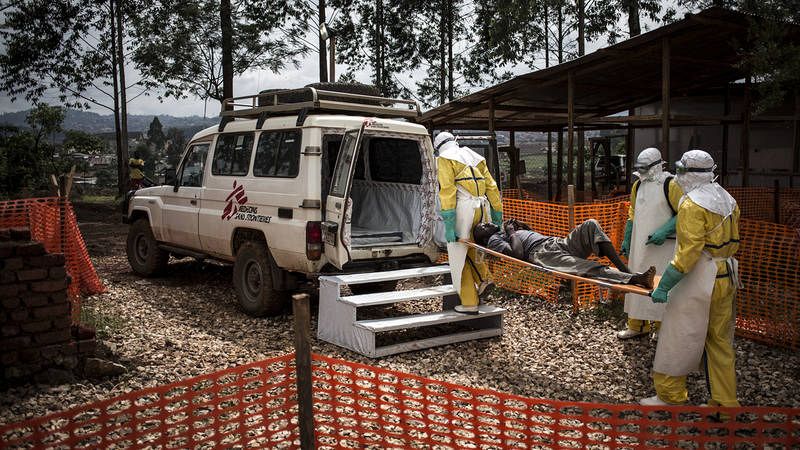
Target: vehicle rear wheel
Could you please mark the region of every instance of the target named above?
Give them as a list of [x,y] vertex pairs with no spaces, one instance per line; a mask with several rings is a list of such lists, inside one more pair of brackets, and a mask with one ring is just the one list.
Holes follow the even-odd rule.
[[396,291],[399,280],[388,280],[390,281],[377,282],[373,283],[355,284],[349,285],[351,292],[355,295],[359,295],[382,292]]
[[242,244],[237,253],[233,273],[233,282],[241,307],[247,314],[255,317],[272,316],[280,314],[286,306],[288,297],[286,292],[280,291],[274,288],[270,258],[264,245],[257,242],[249,241]]
[[169,252],[163,250],[158,247],[158,243],[154,237],[148,221],[145,217],[137,220],[130,226],[126,244],[126,248],[127,258],[131,267],[135,273],[148,277],[157,275],[164,272],[167,267],[169,259]]

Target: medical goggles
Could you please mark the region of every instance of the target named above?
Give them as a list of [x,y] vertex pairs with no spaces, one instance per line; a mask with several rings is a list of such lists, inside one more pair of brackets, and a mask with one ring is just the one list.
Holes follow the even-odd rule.
[[637,171],[646,171],[655,166],[664,162],[660,159],[648,165],[635,165],[634,168]]
[[457,141],[457,136],[455,136],[451,138],[448,138],[438,144],[435,149],[436,150],[438,151],[444,144],[448,142],[452,142]]
[[683,161],[677,161],[675,164],[676,173],[681,174],[692,172],[713,172],[717,166],[716,164],[709,168],[693,168],[687,167]]

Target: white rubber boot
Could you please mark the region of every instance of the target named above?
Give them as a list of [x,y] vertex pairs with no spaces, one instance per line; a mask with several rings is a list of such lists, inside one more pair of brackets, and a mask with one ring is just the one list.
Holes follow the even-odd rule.
[[670,405],[669,403],[665,402],[662,400],[656,395],[651,397],[640,399],[639,403],[642,405],[647,406],[665,406]]
[[627,329],[620,331],[616,334],[618,338],[624,340],[633,338],[645,335],[649,333],[649,331],[640,331]]
[[459,313],[470,314],[476,315],[479,314],[479,309],[478,305],[474,306],[456,305],[454,309]]

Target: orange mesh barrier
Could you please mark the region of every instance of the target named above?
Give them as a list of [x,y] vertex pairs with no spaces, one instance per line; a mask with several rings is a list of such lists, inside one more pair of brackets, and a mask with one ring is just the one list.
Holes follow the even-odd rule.
[[[796,228],[762,221],[742,219],[740,225],[741,246],[736,256],[740,263],[741,280],[744,286],[737,294],[737,330],[739,334],[768,344],[796,348],[800,348],[800,234]],[[525,295],[536,296],[548,301],[558,301],[562,282],[554,275],[543,273],[510,261],[486,255],[495,283],[502,288]],[[529,224],[539,233],[554,236],[564,236],[570,231],[568,223],[568,207],[564,205],[504,198],[504,218],[516,218]],[[614,244],[618,248],[623,238],[628,202],[579,204],[574,208],[576,225],[589,218],[597,219]],[[578,282],[577,295],[572,298],[576,307],[592,306],[604,294],[598,286]]]
[[58,198],[38,198],[34,199],[13,200],[0,202],[0,228],[13,227],[23,227],[30,228],[33,239],[42,243],[49,253],[64,253],[67,272],[71,278],[69,293],[73,303],[73,320],[77,319],[79,303],[77,298],[82,294],[94,294],[104,292],[105,288],[97,275],[90,259],[82,236],[78,228],[76,218],[70,201]]
[[736,255],[740,266],[740,276],[743,287],[737,293],[737,333],[770,344],[775,344],[797,349],[800,345],[800,234],[797,230],[784,225],[753,220],[741,219],[740,224],[740,248]]
[[531,448],[653,448],[766,448],[791,448],[800,442],[800,409],[780,408],[725,408],[715,409],[735,419],[717,424],[707,418],[712,410],[698,407],[643,407],[638,405],[586,403],[533,399],[486,389],[477,389],[314,354],[314,404],[318,449],[361,448],[430,448],[445,449],[478,448],[482,449]]
[[0,427],[0,447],[7,449],[30,448],[300,448],[294,442],[298,436],[294,354],[283,356],[224,370],[159,387],[144,389],[54,414]]
[[[771,187],[725,187],[728,191],[737,201],[743,218],[774,222],[776,218],[775,209],[775,189]],[[800,188],[779,188],[778,205],[780,210],[779,223],[791,226],[795,228],[800,228]],[[534,193],[526,190],[515,189],[507,189],[502,191],[505,199],[540,200],[542,199]],[[608,198],[601,197],[594,201],[603,203],[629,201],[629,195],[620,195]]]
[[[569,223],[569,210],[568,205],[503,198],[504,219],[515,218],[527,223],[539,233],[551,236],[566,236],[571,230]],[[549,274],[537,273],[516,263],[494,258],[488,258],[497,285],[509,290],[529,295],[536,295],[550,301],[556,301],[558,297],[559,284],[554,282],[556,277]],[[575,222],[576,226],[588,219],[594,219],[598,221],[615,246],[619,249],[624,233],[624,226],[627,216],[628,202],[593,203],[578,204],[574,208]],[[597,286],[581,282],[577,282],[576,307],[583,307],[591,304],[600,298],[600,292]],[[608,264],[608,260],[603,260],[603,264]]]
[[[466,387],[409,374],[313,354],[313,404],[317,449],[365,448],[508,449],[557,448],[798,448],[800,437],[800,409],[755,407],[727,408],[673,407],[646,407],[630,404],[599,404],[527,398],[491,390]],[[0,445],[4,448],[300,448],[293,353],[154,388],[145,389],[54,414],[0,427]],[[728,417],[720,423],[708,417],[718,412]]]

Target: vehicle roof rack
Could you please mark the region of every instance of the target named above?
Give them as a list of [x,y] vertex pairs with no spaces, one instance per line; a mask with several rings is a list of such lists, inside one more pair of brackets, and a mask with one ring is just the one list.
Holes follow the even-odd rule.
[[236,118],[257,119],[264,113],[271,115],[284,115],[299,114],[304,110],[308,112],[321,111],[363,115],[378,117],[416,119],[421,115],[419,103],[413,100],[389,98],[344,92],[320,90],[310,87],[297,89],[283,90],[225,99],[222,104],[222,110],[220,114],[223,118]]

